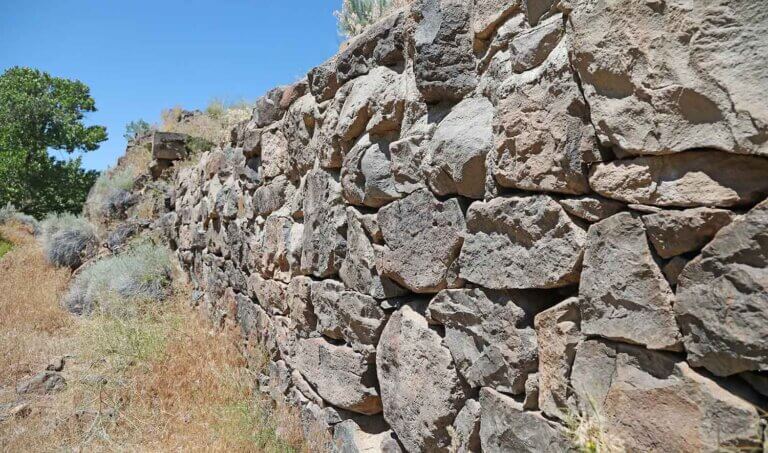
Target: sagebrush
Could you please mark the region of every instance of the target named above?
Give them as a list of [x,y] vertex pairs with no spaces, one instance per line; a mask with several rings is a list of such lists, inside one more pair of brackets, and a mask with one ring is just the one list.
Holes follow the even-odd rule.
[[44,254],[49,263],[58,267],[68,267],[74,270],[81,265],[86,254],[97,245],[97,238],[94,228],[88,221],[81,217],[66,213],[67,214],[49,214],[41,223],[40,232],[40,238]]
[[337,17],[339,33],[343,36],[349,38],[353,37],[363,32],[369,26],[388,14],[392,10],[411,3],[414,0],[343,0],[342,8],[333,14]]

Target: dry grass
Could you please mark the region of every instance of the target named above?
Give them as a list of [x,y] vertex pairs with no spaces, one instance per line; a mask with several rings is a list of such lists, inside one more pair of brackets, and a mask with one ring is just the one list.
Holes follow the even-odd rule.
[[626,451],[623,440],[609,432],[605,427],[605,423],[602,415],[593,401],[590,401],[590,405],[589,409],[577,413],[569,414],[566,421],[572,441],[579,452],[586,453],[625,453]]
[[5,364],[15,365],[0,368],[0,403],[19,401],[11,388],[19,378],[40,371],[53,357],[71,354],[63,373],[69,385],[59,394],[31,399],[31,414],[0,423],[0,445],[4,451],[212,451],[319,452],[303,440],[297,411],[282,406],[274,409],[253,388],[255,370],[246,369],[245,360],[239,350],[239,333],[232,329],[223,332],[212,330],[209,323],[187,306],[187,289],[177,285],[172,299],[162,304],[139,303],[132,318],[116,318],[105,314],[88,318],[73,318],[59,308],[57,297],[64,289],[69,273],[47,267],[37,244],[27,235],[6,227],[0,232],[17,246],[1,261],[3,277],[0,281],[0,346]]
[[180,120],[183,109],[179,107],[165,110],[161,114],[162,122],[160,130],[168,132],[175,132],[187,134],[193,137],[201,138],[215,145],[223,144],[229,140],[231,131],[237,124],[250,118],[252,113],[253,106],[244,102],[226,104],[217,100],[212,100],[205,111],[191,117]]

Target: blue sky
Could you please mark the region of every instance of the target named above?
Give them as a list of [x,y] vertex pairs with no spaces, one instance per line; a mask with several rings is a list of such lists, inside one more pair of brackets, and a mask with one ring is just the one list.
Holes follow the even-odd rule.
[[84,166],[101,170],[114,164],[125,148],[124,129],[127,122],[140,118],[157,123],[162,109],[177,106],[203,109],[213,97],[231,101],[242,99],[253,100],[272,87],[298,80],[309,70],[334,54],[340,42],[333,13],[342,0],[122,0],[0,0],[0,71],[16,65],[35,67],[61,77],[80,79],[90,87],[99,111],[87,116],[87,123],[106,125],[110,138],[96,151],[84,154]]

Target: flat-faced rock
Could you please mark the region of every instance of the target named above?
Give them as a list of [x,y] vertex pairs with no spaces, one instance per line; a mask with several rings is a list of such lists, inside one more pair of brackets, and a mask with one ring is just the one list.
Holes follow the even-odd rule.
[[379,134],[399,129],[403,116],[405,93],[405,87],[399,74],[391,69],[382,66],[372,70],[366,75],[354,80],[353,85],[342,106],[336,128],[336,132],[343,141],[351,141],[367,130],[373,133]]
[[580,284],[581,310],[581,330],[588,335],[597,335],[607,338],[646,346],[652,349],[662,349],[679,350],[681,337],[673,312],[674,294],[655,261],[650,250],[642,221],[627,213],[620,213],[593,225],[589,229]]
[[594,223],[609,217],[625,209],[625,205],[621,202],[594,195],[585,195],[577,197],[560,199],[558,201],[569,214]]
[[261,165],[260,174],[265,178],[273,178],[290,170],[290,161],[288,151],[288,143],[282,131],[277,127],[272,127],[269,129],[262,131],[261,138]]
[[317,324],[317,318],[314,312],[311,300],[311,290],[313,281],[310,277],[302,276],[297,276],[292,278],[285,291],[286,305],[288,306],[289,316],[293,321],[296,329],[305,335],[314,330]]
[[315,150],[309,145],[314,133],[320,113],[314,98],[311,94],[306,94],[293,102],[286,112],[282,124],[282,131],[286,139],[289,168],[288,175],[295,181],[312,168],[315,158]]
[[493,132],[492,128],[494,113],[493,105],[484,97],[465,99],[452,108],[451,112],[439,123],[427,150],[426,167],[427,180],[432,190],[439,195],[459,194],[471,198],[483,198],[486,173],[485,157],[493,145]]
[[300,372],[324,400],[333,405],[350,411],[368,415],[380,413],[382,409],[381,400],[376,385],[376,371],[373,364],[367,362],[364,356],[354,351],[350,347],[334,345],[322,338],[314,338],[297,340],[295,348],[295,355],[286,358],[287,363]]
[[377,263],[379,262],[384,248],[373,243],[371,237],[380,235],[377,222],[373,221],[366,215],[362,214],[354,208],[347,207],[347,237],[348,251],[339,271],[339,276],[347,287],[355,291],[381,299],[403,295],[406,291],[388,278],[380,275]]
[[742,156],[714,151],[693,151],[661,156],[649,156],[614,161],[593,166],[589,178],[592,189],[604,196],[630,203],[675,207],[694,207],[699,206],[722,207],[735,207],[753,204],[768,196],[768,159],[751,156]]
[[301,262],[301,271],[319,277],[326,277],[337,273],[346,253],[346,240],[343,234],[346,224],[346,215],[339,182],[329,173],[321,169],[314,169],[307,174],[305,197],[303,201],[304,223]]
[[751,370],[768,371],[768,201],[764,201],[745,214],[735,218],[731,224],[722,228],[715,238],[687,265],[678,279],[678,293],[675,311],[685,337],[685,345],[691,365],[705,367],[717,375],[728,375]]
[[452,198],[444,202],[438,201],[428,190],[419,190],[400,200],[391,203],[380,210],[378,214],[378,220],[386,245],[381,261],[381,274],[416,293],[435,293],[447,287],[449,270],[459,253],[463,239],[462,235],[465,230],[464,216],[457,200]]
[[266,216],[282,207],[290,197],[292,197],[296,189],[288,180],[286,177],[281,175],[270,181],[258,187],[253,194],[252,202],[253,212],[255,215]]
[[574,451],[564,428],[554,423],[549,421],[538,413],[524,411],[521,403],[490,388],[482,388],[480,392],[481,417],[480,432],[482,451],[491,453],[514,452],[567,452]]
[[439,0],[421,0],[416,7],[412,8],[416,23],[413,38],[415,52],[413,65],[418,88],[427,102],[431,103],[446,100],[459,100],[473,90],[477,84],[470,20],[472,2],[460,0],[443,1]]
[[342,283],[332,280],[326,280],[312,284],[312,303],[317,320],[317,331],[331,338],[346,341],[354,350],[365,353],[372,352],[378,341],[386,320],[386,316],[376,300],[369,296],[352,291],[347,291]]
[[697,208],[680,211],[664,211],[642,217],[648,236],[656,251],[663,258],[669,258],[689,252],[699,250],[711,240],[720,229],[727,225],[733,220],[734,214],[728,210],[705,208]]
[[592,127],[589,122],[587,107],[584,103],[577,83],[571,71],[565,44],[561,42],[540,66],[532,70],[508,78],[501,86],[495,125],[496,135],[496,162],[493,176],[501,186],[528,190],[578,194],[590,192],[586,171],[586,164],[600,159]]
[[458,444],[456,450],[457,453],[480,452],[480,437],[479,435],[481,408],[478,400],[468,399],[465,404],[456,417],[453,426],[453,431],[454,445]]
[[265,221],[260,243],[257,249],[251,252],[256,258],[256,268],[264,279],[275,278],[284,281],[288,281],[292,273],[298,270],[296,264],[292,265],[289,259],[289,246],[291,242],[291,234],[294,223],[292,219],[286,216],[279,215],[275,213],[269,216]]
[[634,154],[665,154],[700,148],[713,148],[731,152],[767,155],[768,109],[761,99],[764,88],[768,85],[768,69],[760,63],[768,58],[768,12],[747,0],[728,0],[695,8],[683,3],[653,3],[624,0],[608,4],[594,0],[579,0],[573,4],[568,21],[572,60],[581,80],[597,134],[603,142]]
[[[509,49],[511,68],[514,73],[521,73],[537,67],[543,64],[558,45],[564,33],[563,16],[556,15],[529,29],[520,30],[509,42]],[[561,57],[555,56],[553,63]],[[557,55],[562,52],[558,50]]]
[[439,334],[430,329],[425,318],[406,304],[392,315],[383,332],[377,349],[376,365],[384,410],[384,417],[392,428],[407,451],[435,451],[447,448],[451,442],[448,430],[467,397],[449,350],[443,346]]
[[549,196],[542,195],[496,198],[486,202],[476,202],[470,205],[467,215],[467,234],[459,259],[460,276],[468,281],[494,289],[554,288],[576,283],[579,277],[583,246],[586,239],[586,232],[571,220],[561,206]]
[[584,341],[578,348],[571,375],[572,385],[584,415],[594,417],[595,410],[599,413],[605,430],[612,437],[621,439],[627,447],[641,451],[716,451],[729,448],[748,449],[757,447],[759,441],[758,432],[759,416],[756,408],[737,394],[749,394],[748,389],[723,382],[718,382],[696,372],[686,363],[667,353],[652,351],[635,346],[598,340]]
[[566,419],[571,407],[569,403],[570,387],[569,379],[572,365],[577,347],[582,338],[580,330],[580,322],[579,299],[574,297],[566,300],[536,315],[534,323],[539,344],[538,390],[538,407],[548,416]]
[[401,195],[397,189],[391,168],[389,145],[389,141],[384,139],[372,142],[370,136],[365,134],[345,156],[343,160],[341,174],[341,181],[344,198],[349,204],[379,208],[389,202],[401,197]]
[[437,294],[429,304],[429,314],[431,320],[445,326],[444,343],[450,350],[459,371],[470,386],[475,387],[489,386],[505,392],[517,394],[524,393],[526,378],[537,370],[538,360],[536,334],[533,328],[526,325],[526,312],[515,303],[515,297],[512,293],[496,292],[485,292],[479,289],[460,289],[458,290],[444,290]]

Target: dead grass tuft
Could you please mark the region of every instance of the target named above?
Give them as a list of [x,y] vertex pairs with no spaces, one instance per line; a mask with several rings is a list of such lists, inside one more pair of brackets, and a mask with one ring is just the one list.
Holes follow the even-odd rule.
[[176,285],[172,299],[163,304],[137,303],[131,318],[113,317],[106,312],[90,318],[73,318],[59,308],[57,299],[66,284],[68,272],[47,266],[37,243],[30,237],[3,227],[0,232],[17,245],[0,263],[0,311],[0,348],[5,364],[19,364],[0,368],[0,403],[18,402],[11,389],[18,379],[41,370],[54,357],[71,354],[63,373],[69,385],[62,393],[31,400],[31,412],[24,417],[0,422],[0,443],[6,451],[231,451],[292,452],[323,451],[303,438],[297,410],[284,406],[273,407],[254,387],[256,371],[249,371],[239,348],[240,334],[234,330],[217,331],[198,313],[187,306],[188,289]]

